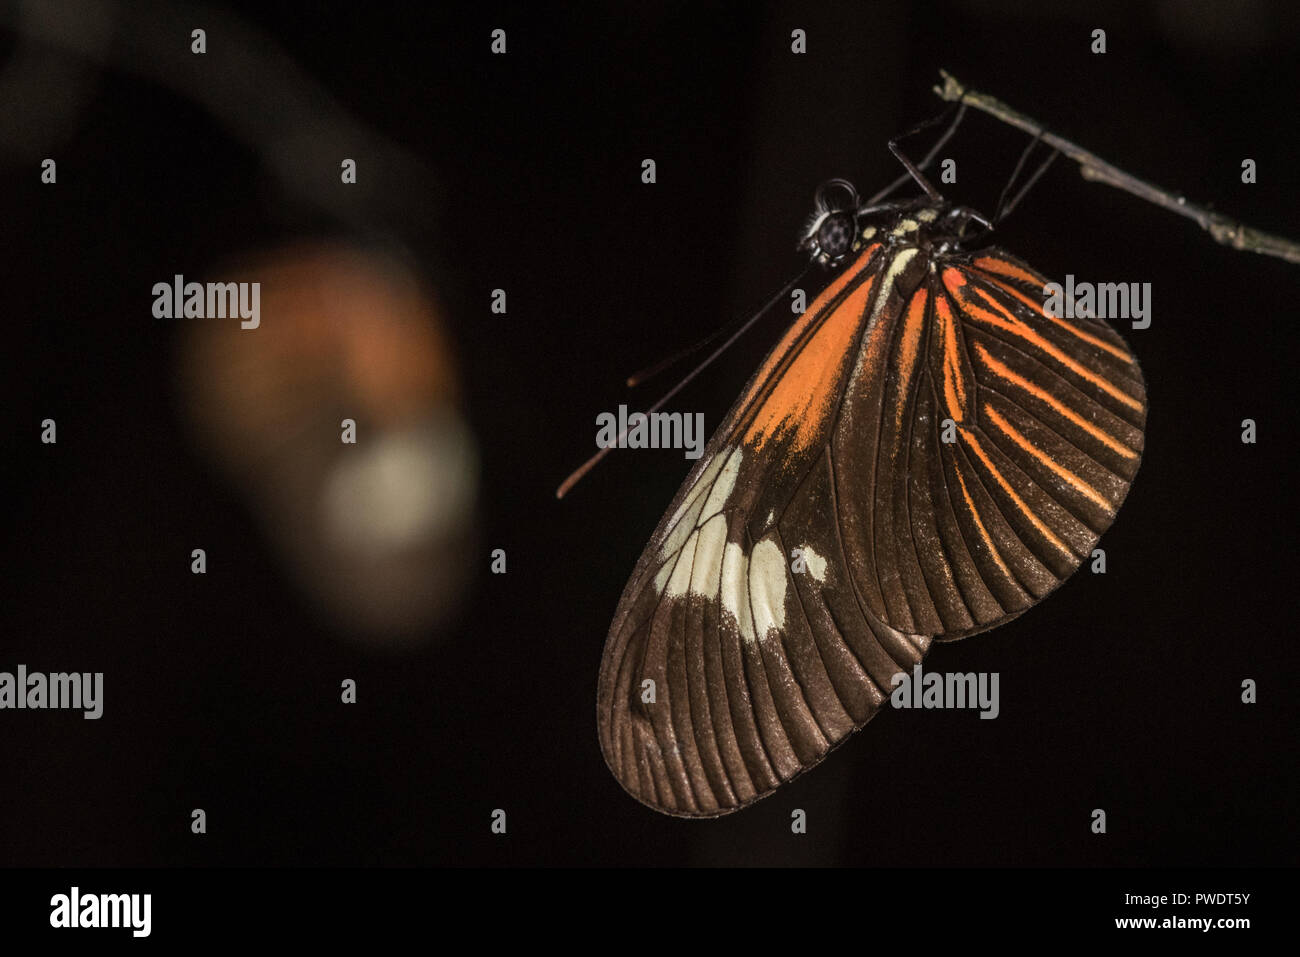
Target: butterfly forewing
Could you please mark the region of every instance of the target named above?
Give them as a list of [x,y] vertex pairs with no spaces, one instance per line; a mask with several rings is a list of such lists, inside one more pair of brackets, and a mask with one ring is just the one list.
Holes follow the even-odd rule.
[[771,352],[725,419],[649,542],[616,611],[601,666],[597,725],[606,761],[629,793],[658,810],[691,817],[725,813],[753,802],[812,765],[880,709],[890,694],[893,676],[921,661],[931,642],[978,632],[1020,614],[1054,588],[1085,559],[1125,496],[1141,454],[1146,395],[1135,359],[1116,334],[1095,319],[1057,319],[1042,310],[1042,277],[1000,251],[942,254],[906,241],[869,245],[837,276]]

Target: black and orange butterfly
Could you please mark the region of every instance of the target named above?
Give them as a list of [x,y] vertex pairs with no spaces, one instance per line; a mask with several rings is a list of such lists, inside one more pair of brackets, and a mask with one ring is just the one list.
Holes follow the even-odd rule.
[[1045,597],[1077,569],[1114,518],[1138,469],[1144,442],[1146,388],[1134,354],[1108,325],[1093,318],[1059,319],[1043,309],[1045,279],[1027,264],[997,248],[962,249],[970,229],[990,224],[968,208],[949,205],[895,147],[926,195],[915,201],[860,204],[853,187],[839,179],[822,186],[802,247],[837,274],[771,351],[717,430],[652,536],[620,600],[604,652],[598,683],[598,733],[605,759],[625,789],[644,804],[670,814],[702,818],[745,807],[816,764],[879,711],[891,694],[893,675],[913,670],[933,642],[967,637],[1011,620]]

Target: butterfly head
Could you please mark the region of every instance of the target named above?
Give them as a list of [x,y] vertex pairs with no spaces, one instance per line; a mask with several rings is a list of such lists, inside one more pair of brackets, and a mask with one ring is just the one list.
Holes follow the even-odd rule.
[[858,232],[857,215],[859,204],[856,189],[846,180],[835,179],[825,182],[818,188],[815,199],[815,207],[798,248],[808,251],[813,259],[825,266],[832,267],[843,261],[852,250]]
[[820,186],[816,194],[814,211],[805,230],[798,248],[808,252],[813,260],[829,268],[837,267],[870,242],[954,248],[967,238],[968,229],[973,223],[990,232],[993,225],[972,209],[935,202],[927,198],[902,202],[889,202],[868,206],[861,206],[855,188],[845,180],[833,178]]

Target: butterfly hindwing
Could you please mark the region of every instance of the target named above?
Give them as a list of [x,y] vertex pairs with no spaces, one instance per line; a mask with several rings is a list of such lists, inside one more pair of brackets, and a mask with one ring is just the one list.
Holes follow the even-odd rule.
[[1044,278],[998,249],[939,260],[930,284],[936,316],[931,328],[945,348],[953,340],[954,362],[936,347],[931,350],[929,391],[940,416],[950,420],[956,441],[938,446],[949,497],[972,562],[1006,614],[986,614],[972,606],[973,627],[950,629],[935,637],[957,637],[994,626],[1046,596],[1088,557],[1125,497],[1141,458],[1146,405],[1145,388],[1135,357],[1112,328],[1095,319],[1052,317],[1043,309]]

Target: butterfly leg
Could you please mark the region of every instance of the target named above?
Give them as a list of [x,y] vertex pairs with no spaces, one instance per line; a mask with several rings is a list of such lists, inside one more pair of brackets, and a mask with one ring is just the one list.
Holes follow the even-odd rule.
[[[924,183],[924,178],[917,180],[920,171],[927,169],[937,157],[940,151],[955,133],[963,118],[967,107],[965,103],[958,101],[942,113],[922,123],[890,141],[890,149],[909,170],[866,201],[863,207],[869,207],[879,202],[905,184],[915,181]],[[919,163],[913,165],[901,153],[895,145],[900,141],[945,121],[949,121],[948,127]],[[933,198],[939,195],[931,187],[926,190]]]
[[1020,174],[1029,155],[1041,140],[1045,131],[1040,128],[1034,138],[1022,153],[999,199],[993,219],[994,224],[999,223],[1010,214],[1052,163],[1061,153],[1054,148],[1045,161],[1041,163],[1023,187],[1008,202],[1008,196],[1013,185]]

